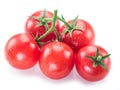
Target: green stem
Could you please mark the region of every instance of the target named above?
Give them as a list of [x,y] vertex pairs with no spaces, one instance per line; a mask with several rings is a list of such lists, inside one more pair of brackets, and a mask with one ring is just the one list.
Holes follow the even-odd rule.
[[50,18],[46,18],[47,21],[52,21],[54,19]]
[[57,19],[57,10],[54,10],[54,14],[52,22],[52,25],[50,29],[41,36],[37,39],[40,40],[41,40],[47,35],[54,30],[55,30],[55,23]]
[[54,32],[58,41],[61,41],[61,37],[56,29],[54,29]]
[[101,56],[98,56],[96,60],[96,61],[100,62],[102,58]]
[[61,19],[58,15],[58,19],[61,21],[70,29],[73,28],[63,19]]

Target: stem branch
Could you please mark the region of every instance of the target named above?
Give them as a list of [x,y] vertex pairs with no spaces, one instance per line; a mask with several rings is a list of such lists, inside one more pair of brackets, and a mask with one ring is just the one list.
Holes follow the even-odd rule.
[[58,15],[58,19],[64,23],[67,27],[71,29],[72,27],[63,19],[61,19]]
[[52,24],[51,28],[47,31],[41,36],[37,39],[40,40],[41,40],[47,35],[54,30],[55,30],[55,23],[57,19],[57,10],[54,10],[54,14],[52,22]]

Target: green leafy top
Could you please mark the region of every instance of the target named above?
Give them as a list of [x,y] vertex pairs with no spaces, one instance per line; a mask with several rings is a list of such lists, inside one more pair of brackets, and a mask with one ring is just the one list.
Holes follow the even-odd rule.
[[105,65],[103,61],[111,55],[112,54],[103,55],[105,56],[100,56],[100,53],[98,47],[96,51],[96,56],[95,57],[91,56],[87,56],[87,58],[91,58],[89,59],[91,60],[95,63],[93,63],[93,67],[97,67],[99,65],[105,69],[107,72],[108,70],[108,69],[106,65]]
[[71,38],[72,36],[72,34],[73,30],[77,29],[78,30],[83,30],[85,28],[77,26],[76,27],[76,23],[78,19],[78,16],[76,17],[75,18],[70,25],[69,23],[68,23],[62,15],[60,19],[60,17],[57,18],[64,23],[66,27],[66,28],[62,33],[62,35],[67,34],[65,33],[69,32]]
[[39,21],[39,23],[35,26],[38,27],[42,25],[46,28],[46,32],[48,29],[48,23],[52,21],[52,18],[46,18],[46,10],[44,10],[43,13],[42,17],[36,16],[30,16],[28,17],[33,18]]
[[[44,39],[50,32],[54,31],[58,40],[60,39],[60,38],[57,31],[56,30],[55,25],[57,18],[57,10],[54,10],[54,14],[52,19],[51,17],[52,26],[48,29],[47,30],[44,34],[39,37],[37,33],[35,39],[37,43],[40,47],[46,43],[47,42],[41,42],[40,40]],[[45,12],[44,10],[43,17],[44,19],[45,16]],[[41,19],[40,17],[39,19]],[[36,18],[36,17],[35,16],[35,18]],[[46,22],[46,21],[45,20],[45,22]],[[39,23],[38,22],[38,24],[39,24]]]

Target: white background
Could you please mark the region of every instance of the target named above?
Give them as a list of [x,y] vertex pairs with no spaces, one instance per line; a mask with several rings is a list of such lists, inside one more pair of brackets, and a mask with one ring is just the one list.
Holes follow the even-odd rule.
[[[119,38],[120,38],[120,5],[119,0],[0,0],[0,90],[64,90],[68,90],[72,89],[77,90],[120,90],[120,54],[120,42]],[[104,47],[108,52],[112,54],[111,57],[112,65],[111,70],[108,76],[103,80],[99,82],[95,82],[95,83],[88,82],[80,78],[75,69],[70,73],[70,75],[63,79],[59,80],[53,80],[49,79],[42,74],[38,66],[38,65],[30,69],[23,71],[12,68],[7,62],[4,56],[4,47],[8,39],[13,35],[19,33],[24,32],[24,25],[28,17],[26,16],[30,16],[33,12],[40,10],[41,10],[45,9],[53,12],[55,10],[53,9],[58,9],[58,14],[61,15],[62,13],[67,20],[72,19],[79,15],[79,18],[83,19],[89,22],[93,27],[95,31],[96,35],[96,40],[95,44]]]

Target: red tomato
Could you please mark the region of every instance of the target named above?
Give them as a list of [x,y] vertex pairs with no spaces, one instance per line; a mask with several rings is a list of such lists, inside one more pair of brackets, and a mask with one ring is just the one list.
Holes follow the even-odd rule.
[[109,59],[110,54],[108,54],[106,50],[103,48],[99,46],[91,45],[87,46],[86,46],[80,49],[77,55],[76,63],[76,67],[77,71],[78,72],[80,76],[89,81],[98,81],[106,77],[109,71],[110,71],[111,64],[110,57]]
[[39,46],[37,45],[34,39],[30,34],[26,33],[22,34],[21,32],[21,34],[17,34],[10,38],[7,43],[5,47],[5,56],[10,65],[11,65],[16,68],[19,69],[27,69],[35,65],[39,58],[40,52]]
[[[76,51],[77,51],[84,46],[91,44],[94,44],[95,38],[95,34],[93,29],[91,25],[87,22],[83,20],[79,19],[78,18],[75,25],[76,29],[73,30],[72,33],[71,37],[69,32],[68,32],[63,35],[62,34],[62,38],[63,42],[67,43],[69,45]],[[60,30],[61,35],[62,33],[63,32],[67,29],[65,25],[64,24]],[[72,24],[73,20],[71,20],[67,23]],[[83,28],[83,30],[81,30],[77,29],[78,28]]]
[[72,50],[67,44],[60,42],[52,42],[48,44],[43,47],[41,51],[41,54],[39,62],[40,67],[43,73],[48,77],[54,79],[59,79],[64,77],[68,75],[72,69],[74,65],[74,54]]
[[[30,33],[31,35],[32,33],[32,37],[33,35],[35,38],[38,33],[38,37],[39,37],[45,33],[46,31],[45,25],[49,26],[48,27],[48,29],[50,29],[52,25],[52,21],[47,20],[53,17],[53,13],[49,11],[43,12],[45,11],[38,11],[34,13],[30,16],[34,16],[37,18],[31,18],[33,17],[28,18],[28,20],[26,22],[25,27],[25,31]],[[56,38],[56,36],[54,32],[52,30],[52,32],[48,34],[45,38],[40,41],[45,42],[52,40],[55,40]],[[60,28],[60,23],[57,19],[55,26],[56,30],[59,30]],[[38,19],[42,18],[41,19],[41,20]],[[41,25],[38,24],[42,23],[41,24]],[[45,17],[44,15],[45,12]]]

